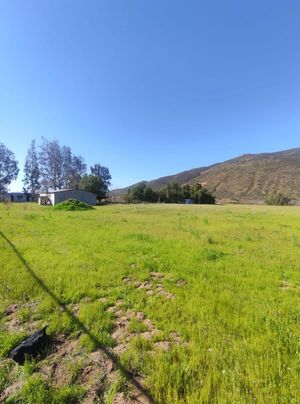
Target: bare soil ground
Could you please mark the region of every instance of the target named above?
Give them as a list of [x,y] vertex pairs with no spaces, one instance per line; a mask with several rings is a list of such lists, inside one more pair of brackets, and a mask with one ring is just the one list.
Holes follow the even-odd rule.
[[[112,335],[115,343],[114,348],[98,349],[88,354],[79,344],[80,332],[76,337],[63,334],[54,336],[51,347],[45,356],[38,359],[36,370],[48,385],[55,388],[59,388],[76,382],[85,389],[86,393],[83,402],[87,404],[94,403],[104,399],[110,387],[119,380],[120,374],[117,363],[120,357],[128,348],[133,338],[138,336],[153,343],[152,355],[158,350],[166,351],[171,349],[172,345],[182,343],[181,337],[175,332],[170,335],[168,339],[160,340],[158,336],[160,331],[143,312],[123,309],[125,303],[121,300],[117,300],[114,305],[108,307],[107,311],[114,314],[115,320],[115,325]],[[20,314],[22,309],[26,309],[32,319],[38,307],[37,303],[21,305],[14,304],[9,306],[5,313],[5,328],[11,332],[17,332],[24,331],[29,335],[37,329],[40,323],[34,320],[22,321]],[[139,403],[146,404],[151,402],[151,398],[147,396],[143,374],[132,375],[132,379],[127,381],[126,391],[117,391],[114,398],[114,404],[130,404]],[[167,299],[173,299],[174,295],[164,289],[162,282],[164,278],[163,274],[156,272],[151,272],[151,281],[139,282],[125,277],[124,282],[132,285],[139,289],[145,289],[147,294],[151,293],[163,296]],[[13,381],[0,395],[0,402],[3,402],[23,387],[24,381],[22,378]],[[80,311],[80,304],[72,304],[67,307],[76,317]],[[138,325],[140,330],[131,329],[132,320]],[[181,286],[185,285],[185,281],[180,281],[176,285]],[[101,302],[105,302],[106,298],[100,298]],[[58,310],[62,310],[61,306]]]

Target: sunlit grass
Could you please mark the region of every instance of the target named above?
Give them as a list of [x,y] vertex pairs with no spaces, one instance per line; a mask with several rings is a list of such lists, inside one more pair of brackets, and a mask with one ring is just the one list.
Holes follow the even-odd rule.
[[[157,401],[162,403],[237,402],[281,403],[297,401],[300,394],[300,242],[300,208],[293,207],[140,205],[100,207],[89,212],[63,212],[31,204],[16,204],[8,208],[0,205],[0,229],[25,258],[32,269],[65,305],[80,304],[79,318],[104,346],[113,346],[112,334],[114,317],[105,309],[120,298],[124,307],[144,312],[164,335],[176,331],[185,343],[177,345],[169,352],[159,352],[155,355],[148,354],[149,346],[138,339],[133,341],[127,354],[122,357],[124,364],[145,374],[147,386]],[[26,270],[10,246],[0,236],[0,311],[13,303],[38,302],[37,319],[43,324],[48,324],[50,334],[67,333],[71,335],[78,331],[78,325],[57,307]],[[174,295],[173,300],[158,295],[150,296],[144,291],[122,281],[126,275],[138,280],[148,280],[152,271],[164,273],[163,287]],[[24,397],[44,397],[46,388],[42,380],[32,375],[23,390]],[[0,351],[4,357],[21,336],[2,331],[0,341]],[[52,394],[64,401],[69,397],[82,395],[82,391],[77,386]],[[6,385],[11,367],[0,367],[0,386]],[[87,336],[81,335],[81,343],[91,351],[94,346]],[[20,314],[22,322],[30,319],[30,314],[24,308]],[[133,332],[141,332],[143,326],[133,321],[131,325]],[[179,278],[187,282],[183,287],[176,283]],[[107,303],[99,302],[105,296]]]

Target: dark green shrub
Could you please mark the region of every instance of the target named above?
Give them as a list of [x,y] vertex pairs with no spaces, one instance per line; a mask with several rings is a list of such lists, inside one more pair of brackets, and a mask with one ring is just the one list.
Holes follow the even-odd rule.
[[53,207],[56,210],[75,211],[79,211],[90,210],[94,209],[93,207],[76,199],[69,199],[60,203],[59,203]]
[[279,192],[275,192],[271,194],[270,194],[266,197],[265,202],[268,205],[272,205],[285,206],[289,205],[290,201],[290,198],[283,194]]

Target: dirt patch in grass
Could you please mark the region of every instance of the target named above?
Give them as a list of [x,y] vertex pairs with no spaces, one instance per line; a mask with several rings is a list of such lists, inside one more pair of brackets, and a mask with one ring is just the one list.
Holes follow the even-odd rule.
[[163,274],[159,272],[151,272],[150,275],[152,279],[162,279],[164,278],[164,274]]
[[128,349],[129,344],[133,337],[139,335],[144,338],[148,340],[157,335],[159,331],[150,320],[145,317],[144,313],[140,312],[130,311],[126,311],[126,312],[117,306],[112,306],[108,308],[108,312],[114,313],[116,318],[115,323],[115,327],[112,335],[116,343],[115,347],[113,348],[113,352],[118,355],[120,355]]
[[10,316],[18,312],[19,308],[19,305],[17,304],[13,304],[11,305],[4,311],[4,315],[6,316]]
[[[55,342],[55,347],[52,353],[40,365],[40,372],[44,374],[45,381],[53,387],[58,388],[75,382],[85,389],[86,393],[82,401],[86,404],[105,401],[105,397],[113,383],[117,382],[120,376],[118,369],[113,359],[109,357],[105,352],[99,349],[91,353],[86,353],[80,347],[78,340],[69,340],[66,336],[62,335]],[[117,403],[120,397],[124,397],[124,403],[136,404],[137,403],[150,403],[149,399],[132,384],[128,380],[127,385],[126,392],[118,391],[113,402]]]
[[165,276],[161,273],[157,272],[151,272],[150,275],[151,280],[141,281],[133,280],[130,276],[123,278],[123,282],[129,285],[131,285],[135,287],[140,290],[145,290],[147,295],[149,296],[153,296],[158,295],[163,296],[167,299],[173,299],[175,295],[170,292],[166,291],[162,283],[163,280]]
[[37,308],[38,304],[34,302],[30,302],[32,303],[13,304],[9,306],[8,307],[4,312],[4,315],[7,317],[11,316],[18,313],[21,309],[26,309],[32,311],[30,312],[35,312]]
[[103,399],[105,393],[109,386],[118,379],[117,371],[113,362],[109,357],[101,351],[97,350],[89,355],[85,366],[80,377],[80,383],[85,385],[87,388],[87,393],[85,398],[83,402],[87,404],[97,402],[100,398]]
[[[39,374],[47,385],[54,390],[58,390],[63,387],[77,385],[82,387],[86,392],[82,401],[87,404],[105,400],[112,386],[119,383],[121,375],[116,361],[102,350],[98,349],[91,353],[87,352],[80,344],[80,332],[72,338],[65,334],[54,337],[51,345],[45,356],[37,361],[34,373]],[[174,344],[181,343],[181,338],[175,333],[167,339],[159,340],[160,331],[148,317],[143,312],[123,309],[124,300],[118,299],[113,306],[110,306],[107,310],[115,315],[115,325],[112,335],[116,345],[109,350],[117,359],[126,352],[134,338],[140,337],[151,344],[149,353],[155,355],[156,350],[169,351]],[[16,304],[9,306],[4,313],[4,326],[10,332],[22,331],[31,332],[38,328],[38,322],[32,320],[37,310],[37,303],[30,303],[20,305]],[[143,388],[139,389],[134,382],[138,379],[138,383],[143,387],[144,383],[143,375],[137,373],[134,378],[121,383],[117,389],[112,403],[127,403],[131,404],[151,402],[148,396],[143,392]],[[163,278],[161,274],[155,273],[152,281],[139,282],[134,286],[158,294],[167,293],[160,282]],[[0,403],[15,394],[22,388],[26,380],[19,375],[17,379],[12,381],[1,394]],[[80,304],[68,304],[68,309],[77,316],[80,311]],[[25,317],[20,319],[22,310]],[[128,283],[132,284],[132,280],[128,278]]]
[[80,353],[78,350],[78,340],[69,340],[64,334],[54,339],[52,347],[52,350],[45,360],[40,362],[40,369],[41,373],[45,376],[46,381],[54,386],[59,387],[64,385],[68,385],[71,383],[72,379],[71,362],[75,363],[79,359]]
[[17,380],[6,388],[1,394],[0,392],[0,403],[4,403],[10,396],[14,395],[23,387],[24,383],[24,381],[22,380]]
[[145,289],[148,290],[146,291],[153,290],[153,285],[152,283],[148,281],[145,281],[141,283],[140,282],[136,282],[135,285],[137,288],[138,289]]
[[[118,357],[127,347],[132,335],[128,330],[131,319],[135,318],[142,321],[146,317],[141,313],[126,313],[121,310],[122,301],[118,300],[111,309],[116,315],[116,325],[113,335],[117,343],[116,348],[111,350],[111,354],[116,356],[116,361],[103,350],[98,349],[90,353],[80,345],[79,334],[72,338],[65,334],[52,338],[52,343],[45,355],[37,360],[33,373],[41,376],[46,385],[53,390],[58,390],[67,386],[77,385],[82,387],[86,392],[81,402],[86,404],[105,401],[112,385],[117,384],[121,376],[117,362]],[[25,309],[32,314],[38,308],[36,303],[21,305],[15,304],[8,307],[4,313],[4,326],[7,331],[12,332],[23,330],[29,333],[36,330],[37,324],[29,319],[22,324],[19,318],[21,309]],[[120,402],[134,404],[151,402],[146,394],[135,385],[134,378],[120,384],[115,394],[114,403]],[[17,378],[11,381],[0,396],[1,403],[19,392],[27,381],[18,370]],[[80,310],[80,304],[71,304],[67,306],[76,316]],[[17,371],[18,365],[14,364],[11,359],[7,359]],[[147,321],[148,327],[154,330],[153,324]],[[139,382],[143,387],[143,378]]]
[[298,286],[298,288],[293,284],[289,281],[285,280],[284,280],[280,282],[279,289],[287,291],[288,290],[292,290],[296,291],[300,289]]
[[176,286],[181,287],[185,286],[186,284],[187,286],[187,281],[183,279],[180,279],[176,281]]
[[151,272],[150,274],[152,281],[152,285],[153,285],[152,289],[154,292],[154,294],[157,294],[163,296],[168,299],[172,299],[175,297],[174,296],[171,292],[167,292],[164,287],[162,283],[161,283],[165,277],[165,275],[161,273],[157,272]]
[[163,296],[168,299],[173,299],[174,297],[174,296],[171,292],[167,292],[164,288],[163,284],[159,283],[160,284],[157,284],[155,289],[156,293],[162,296]]
[[[152,401],[141,392],[137,390],[126,395],[124,392],[119,392],[115,395],[114,399],[113,404],[150,404]],[[141,379],[138,383],[142,384]]]
[[[143,312],[131,310],[126,310],[122,308],[123,304],[123,300],[118,300],[115,305],[109,307],[107,310],[115,315],[115,327],[112,335],[116,344],[112,349],[115,355],[120,356],[127,353],[127,350],[130,349],[131,342],[138,337],[142,338],[142,340],[148,341],[150,344],[148,353],[152,356],[154,356],[158,350],[163,351],[169,351],[174,345],[183,343],[182,338],[175,332],[171,333],[168,339],[159,340],[161,331],[154,324]],[[117,392],[113,404],[150,403],[149,398],[136,388],[131,388],[130,393],[122,391]],[[144,386],[144,377],[141,373],[137,372],[135,378],[141,386]],[[142,288],[148,284],[148,282],[139,282],[137,287],[142,286]],[[131,279],[129,279],[128,283],[132,283]]]
[[291,284],[289,283],[291,282],[285,281],[281,281],[279,287],[282,290],[288,290],[292,288]]
[[[81,402],[88,404],[99,402],[105,402],[106,397],[109,392],[112,385],[120,380],[120,373],[114,360],[108,356],[105,352],[100,349],[88,354],[79,344],[79,339],[73,339],[69,338],[65,335],[61,335],[53,340],[52,348],[47,357],[37,362],[34,373],[40,375],[48,387],[55,390],[68,386],[77,385],[82,387],[85,391],[85,395]],[[128,403],[132,404],[143,403],[151,403],[150,399],[132,383],[132,380],[127,380],[124,393],[122,390],[122,386],[117,389],[113,403]],[[0,395],[0,402],[3,402],[17,393],[21,390],[26,381],[20,372],[19,378],[11,383]],[[143,387],[143,378],[139,382]]]
[[4,315],[4,328],[11,333],[16,332],[23,332],[30,333],[36,330],[38,323],[38,321],[32,319],[36,312],[38,304],[36,303],[26,303],[22,304],[12,304],[5,310]]
[[[155,341],[161,332],[144,313],[131,310],[125,311],[120,307],[122,305],[122,301],[118,301],[118,304],[110,307],[107,310],[115,315],[115,327],[112,335],[116,343],[116,344],[112,350],[115,354],[120,355],[125,352],[133,338],[139,336],[148,341]],[[182,339],[175,331],[170,334],[170,338],[166,340],[154,342],[154,348],[168,350],[175,344],[179,344],[182,343]]]

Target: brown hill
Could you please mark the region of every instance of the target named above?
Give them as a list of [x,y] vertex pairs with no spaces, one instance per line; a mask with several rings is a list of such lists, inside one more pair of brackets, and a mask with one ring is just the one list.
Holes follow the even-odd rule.
[[[157,190],[163,187],[170,182],[176,182],[180,184],[200,182],[220,200],[235,200],[241,202],[262,202],[267,194],[277,191],[281,192],[293,199],[300,201],[300,148],[280,152],[244,155],[237,158],[207,167],[198,168],[150,181],[144,182],[149,186]],[[112,193],[116,195],[125,193],[129,187],[121,190],[116,190]]]

